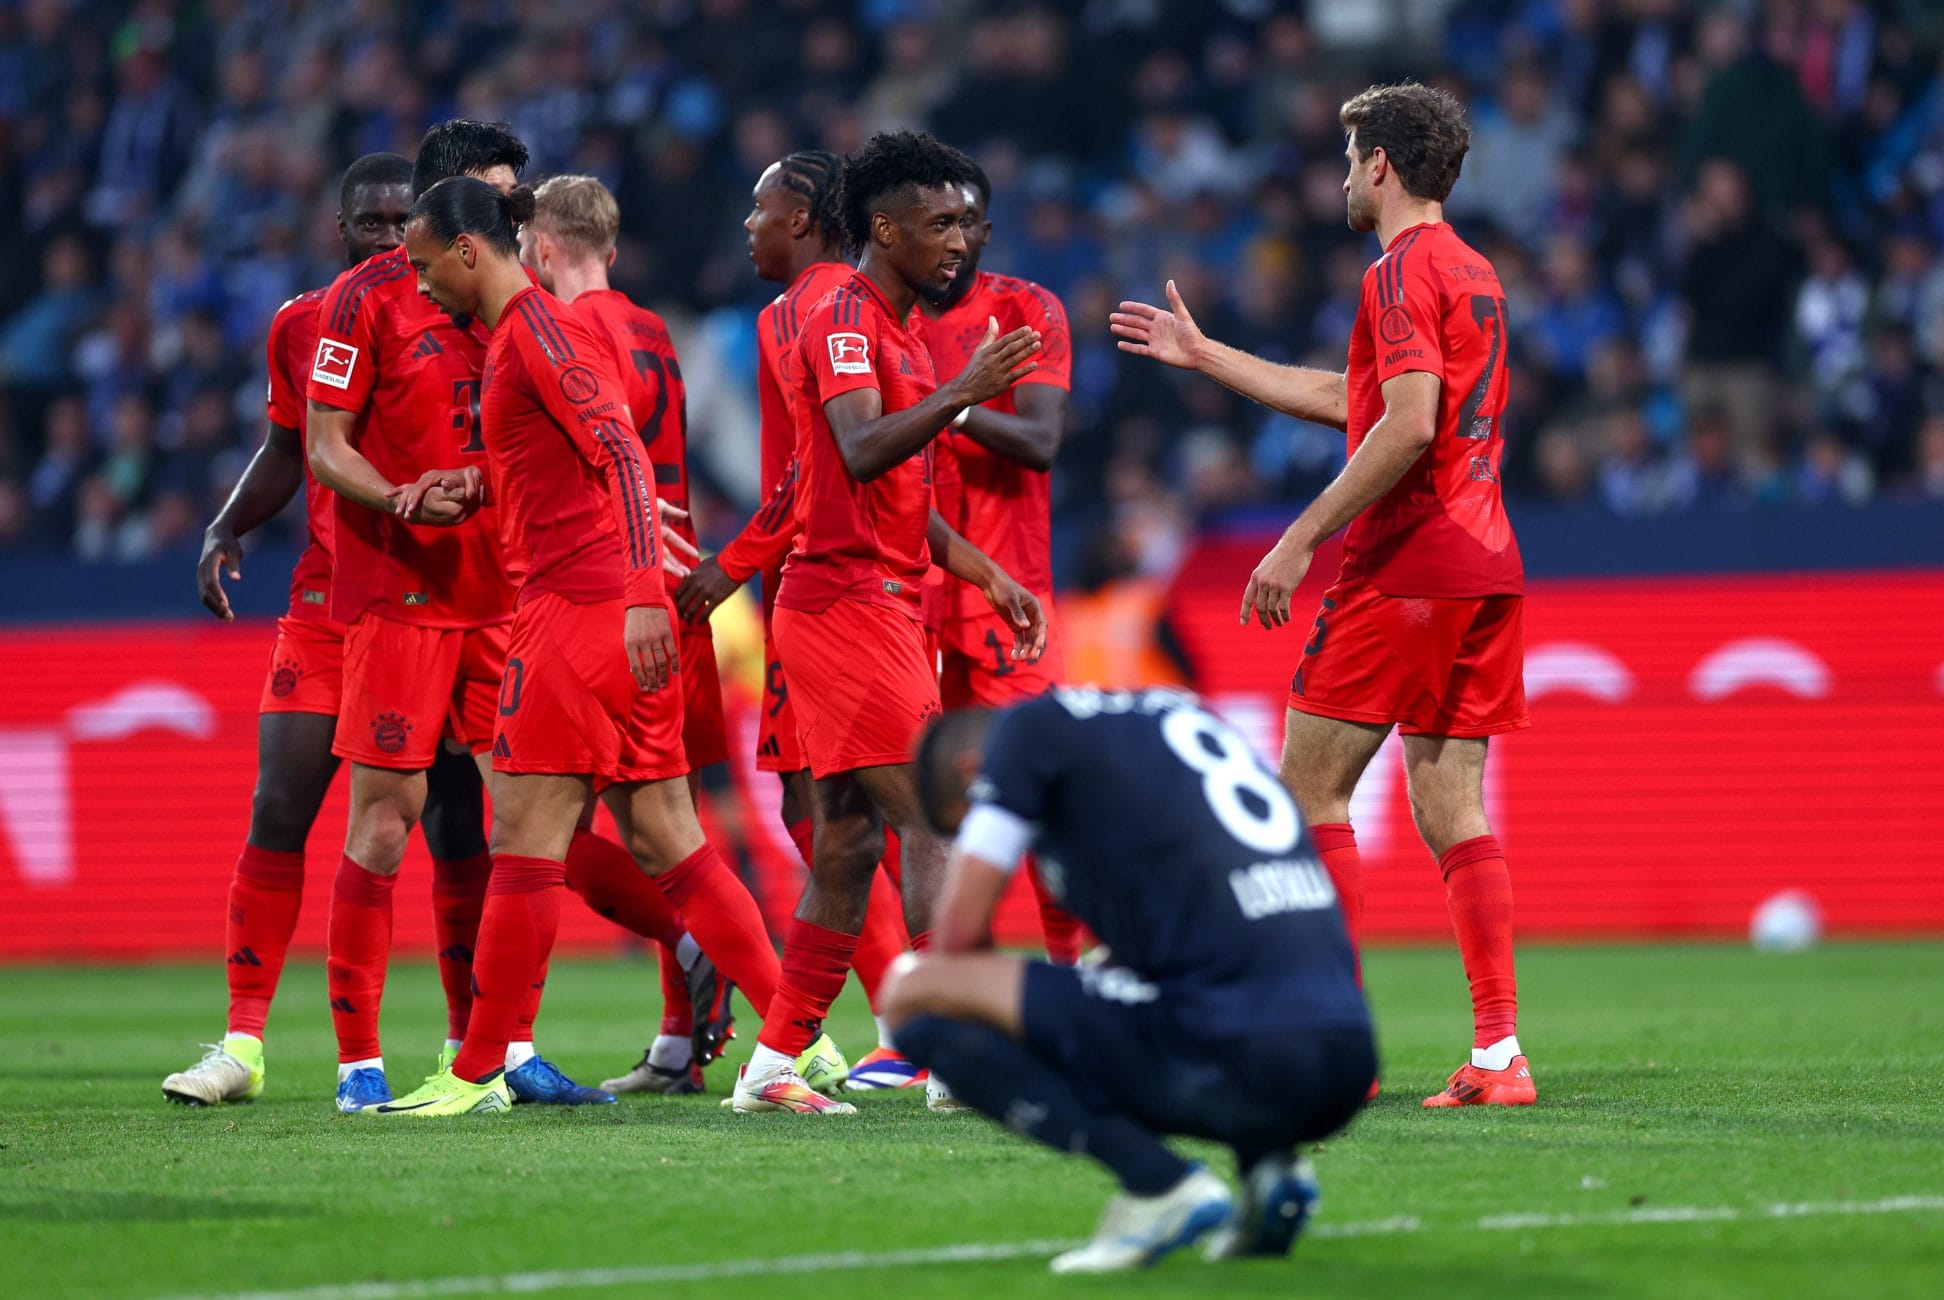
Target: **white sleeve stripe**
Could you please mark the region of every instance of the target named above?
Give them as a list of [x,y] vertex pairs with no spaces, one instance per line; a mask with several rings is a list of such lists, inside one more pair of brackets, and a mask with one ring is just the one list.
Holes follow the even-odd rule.
[[961,826],[954,846],[956,850],[994,864],[1007,873],[1014,871],[1037,837],[1036,827],[1010,811],[987,803],[973,806]]

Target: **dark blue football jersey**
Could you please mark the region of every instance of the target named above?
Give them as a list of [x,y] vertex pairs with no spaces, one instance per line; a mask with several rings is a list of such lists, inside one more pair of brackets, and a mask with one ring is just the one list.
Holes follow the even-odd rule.
[[1351,949],[1329,877],[1316,857],[1292,798],[1239,734],[1186,693],[1157,689],[1130,693],[1061,686],[1003,713],[989,735],[971,799],[1009,812],[1034,826],[1041,872],[1051,890],[1111,949],[1113,962],[1157,986],[1212,1037],[1279,1028],[1369,1025],[1368,1013],[1355,980]]

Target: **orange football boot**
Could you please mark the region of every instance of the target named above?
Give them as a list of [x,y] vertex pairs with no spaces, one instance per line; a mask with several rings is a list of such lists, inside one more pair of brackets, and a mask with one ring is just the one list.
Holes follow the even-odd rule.
[[1423,1100],[1423,1107],[1434,1108],[1485,1105],[1515,1106],[1533,1104],[1536,1100],[1536,1089],[1531,1077],[1528,1060],[1524,1055],[1517,1055],[1504,1070],[1485,1070],[1467,1063],[1451,1075],[1444,1090]]

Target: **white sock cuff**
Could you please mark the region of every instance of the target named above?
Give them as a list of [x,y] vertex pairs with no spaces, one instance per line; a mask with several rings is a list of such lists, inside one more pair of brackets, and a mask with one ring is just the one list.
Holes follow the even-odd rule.
[[382,1056],[339,1063],[337,1076],[339,1084],[343,1082],[356,1070],[368,1068],[384,1072],[384,1064]]
[[509,1042],[505,1058],[505,1069],[510,1070],[518,1069],[536,1056],[537,1052],[532,1041]]
[[1484,1048],[1473,1048],[1471,1054],[1471,1063],[1476,1068],[1490,1070],[1502,1070],[1508,1068],[1514,1057],[1523,1054],[1515,1034],[1501,1039]]

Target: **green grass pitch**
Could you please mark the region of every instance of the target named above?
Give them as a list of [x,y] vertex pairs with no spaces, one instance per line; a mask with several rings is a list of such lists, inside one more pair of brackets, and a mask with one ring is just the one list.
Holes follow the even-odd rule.
[[[856,1118],[738,1117],[718,1106],[732,1067],[711,1069],[713,1096],[435,1123],[338,1118],[329,1107],[332,1054],[319,965],[293,966],[270,1026],[268,1091],[258,1105],[199,1111],[165,1105],[159,1078],[189,1063],[221,1023],[221,966],[0,971],[0,1293],[20,1296],[301,1294],[378,1300],[498,1289],[598,1295],[1114,1296],[1495,1297],[1940,1296],[1944,1276],[1944,944],[1840,945],[1785,958],[1734,948],[1533,948],[1521,953],[1523,1029],[1542,1097],[1530,1112],[1423,1112],[1417,1103],[1460,1060],[1469,1022],[1456,954],[1438,950],[1375,951],[1367,975],[1383,1044],[1385,1093],[1352,1128],[1317,1151],[1325,1208],[1292,1259],[1213,1267],[1186,1253],[1141,1276],[1056,1280],[1029,1244],[1086,1236],[1111,1185],[1096,1167],[1031,1147],[971,1116],[931,1116],[913,1093],[863,1095]],[[621,961],[557,964],[540,1027],[541,1047],[577,1078],[593,1082],[630,1064],[657,1012],[651,965]],[[394,1088],[409,1089],[429,1067],[444,1021],[431,969],[403,963],[392,972],[385,1023]],[[853,989],[831,1021],[841,1043],[859,1055],[871,1045],[869,1022]],[[949,1247],[988,1248],[997,1258],[944,1258]]]

